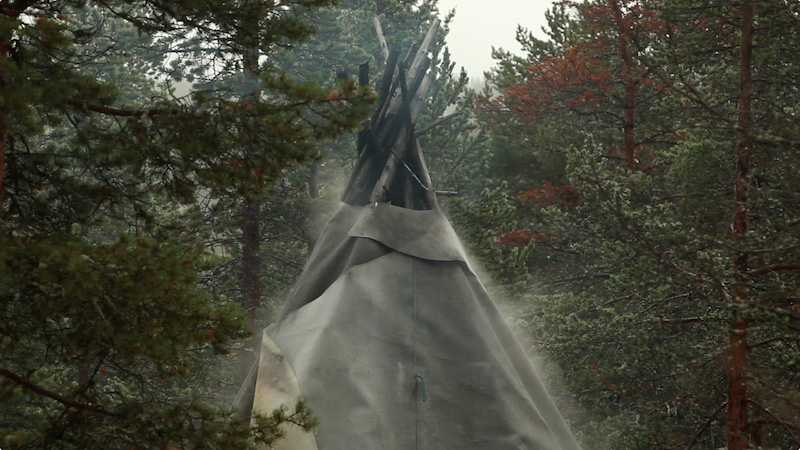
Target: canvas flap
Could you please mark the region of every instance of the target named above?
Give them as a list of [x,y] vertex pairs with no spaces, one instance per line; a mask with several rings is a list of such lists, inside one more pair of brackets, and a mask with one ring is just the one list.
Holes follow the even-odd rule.
[[393,206],[384,202],[363,207],[357,219],[347,234],[350,237],[369,238],[399,252],[425,259],[439,261],[459,261],[466,262],[465,254],[459,239],[449,222],[442,213],[434,210],[414,210]]
[[[286,407],[291,412],[298,399],[302,394],[298,380],[292,368],[279,348],[265,331],[262,337],[261,352],[259,357],[256,381],[253,400],[253,413],[270,416],[275,409]],[[270,447],[263,447],[263,450],[268,448],[280,450],[318,450],[315,435],[307,432],[292,423],[283,424],[285,435]]]

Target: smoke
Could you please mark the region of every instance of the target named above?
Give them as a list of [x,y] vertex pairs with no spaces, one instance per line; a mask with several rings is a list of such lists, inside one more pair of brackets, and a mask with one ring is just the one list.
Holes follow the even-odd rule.
[[585,415],[585,411],[567,389],[562,369],[554,359],[547,357],[544,347],[548,343],[534,340],[532,333],[530,313],[540,309],[535,296],[526,296],[522,300],[519,295],[512,294],[493,278],[480,261],[462,242],[470,268],[487,291],[525,351],[535,371],[542,381],[556,406],[567,423],[578,423]]

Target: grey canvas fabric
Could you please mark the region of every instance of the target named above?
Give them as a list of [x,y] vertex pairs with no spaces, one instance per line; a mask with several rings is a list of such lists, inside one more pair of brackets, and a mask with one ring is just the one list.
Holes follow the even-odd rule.
[[[316,432],[316,444],[321,449],[573,449],[579,447],[523,350],[469,266],[458,239],[446,218],[437,211],[418,211],[382,204],[359,207],[343,204],[322,235],[278,322],[264,331],[275,345],[265,357],[274,358],[278,350],[290,365],[300,390],[321,422]],[[263,364],[253,387],[257,398],[269,390],[268,366]]]

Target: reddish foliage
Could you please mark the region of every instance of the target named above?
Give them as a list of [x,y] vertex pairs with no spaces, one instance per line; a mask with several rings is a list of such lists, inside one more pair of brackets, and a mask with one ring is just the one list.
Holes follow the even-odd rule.
[[560,185],[556,186],[549,181],[545,181],[543,187],[538,189],[534,188],[521,192],[520,197],[524,204],[530,205],[535,208],[548,207],[555,207],[570,208],[576,206],[580,199],[580,195],[576,188],[570,184]]
[[550,238],[550,234],[544,233],[533,233],[531,237],[533,241],[534,240],[539,243],[543,243],[544,242],[548,239]]
[[[592,38],[564,47],[560,55],[540,57],[530,62],[523,79],[513,80],[501,95],[492,99],[482,98],[478,107],[485,111],[514,116],[521,121],[538,122],[549,116],[561,118],[566,111],[582,114],[605,113],[620,108],[631,110],[641,102],[650,101],[639,95],[631,99],[625,99],[621,89],[628,88],[630,97],[638,93],[638,89],[645,86],[660,92],[667,91],[663,83],[656,83],[650,71],[639,63],[635,57],[647,48],[648,36],[666,33],[666,24],[656,17],[655,13],[644,8],[638,1],[618,0],[606,2],[588,3],[573,1],[558,2],[559,6],[573,8],[589,27]],[[646,98],[653,98],[651,93]]]
[[499,236],[495,238],[495,242],[499,245],[507,247],[514,247],[518,248],[527,246],[534,236],[532,233],[519,229]]
[[562,57],[545,57],[527,67],[527,79],[523,82],[508,87],[502,95],[492,100],[484,100],[482,107],[489,110],[506,112],[530,122],[541,120],[543,116],[568,110],[596,108],[610,100],[606,97],[613,92],[613,74],[604,62],[603,51],[605,38],[592,42],[582,42],[566,49]]

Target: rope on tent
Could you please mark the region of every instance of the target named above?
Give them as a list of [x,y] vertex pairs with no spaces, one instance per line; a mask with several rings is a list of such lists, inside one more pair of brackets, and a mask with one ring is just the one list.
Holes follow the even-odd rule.
[[417,374],[414,375],[415,380],[415,384],[413,394],[416,398],[418,388],[421,384],[422,390],[422,395],[423,401],[427,401],[427,392],[425,383],[424,379],[421,375]]

